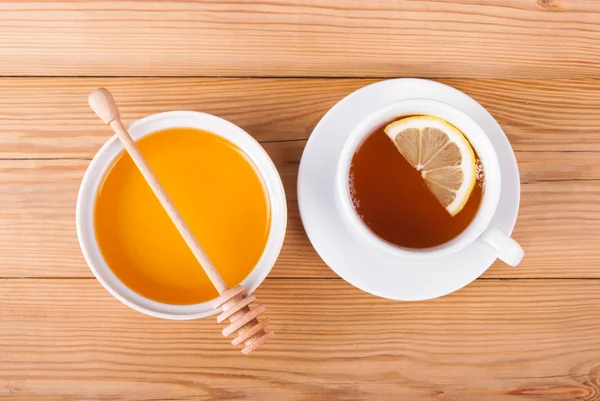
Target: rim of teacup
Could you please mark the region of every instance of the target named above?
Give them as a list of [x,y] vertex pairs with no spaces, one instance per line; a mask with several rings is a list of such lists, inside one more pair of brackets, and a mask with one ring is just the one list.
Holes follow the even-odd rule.
[[[350,134],[342,150],[338,163],[336,178],[336,194],[338,207],[343,219],[350,230],[356,237],[383,251],[399,257],[413,259],[428,259],[439,258],[453,254],[473,243],[489,226],[499,203],[501,184],[501,176],[498,158],[491,142],[481,127],[465,113],[446,103],[430,99],[407,99],[388,104],[363,119]],[[412,115],[431,115],[442,118],[462,131],[476,151],[485,173],[484,189],[480,206],[474,219],[461,234],[446,243],[436,247],[417,249],[401,247],[384,240],[372,232],[358,215],[352,203],[349,182],[349,170],[354,153],[367,137],[381,127],[397,118]]]
[[[134,141],[163,129],[185,127],[202,129],[229,140],[241,149],[254,165],[263,182],[269,201],[271,216],[270,231],[263,254],[248,276],[241,283],[247,290],[248,294],[253,292],[269,274],[277,259],[283,244],[287,223],[287,206],[283,184],[275,166],[263,147],[245,131],[236,125],[224,119],[210,114],[193,111],[171,111],[150,115],[134,122],[127,127]],[[135,310],[151,316],[175,320],[186,320],[200,318],[212,315],[219,312],[212,307],[212,300],[192,305],[172,305],[159,302],[146,298],[130,289],[112,272],[101,253],[96,238],[94,227],[94,210],[98,189],[108,170],[116,158],[125,149],[114,134],[100,149],[93,158],[84,175],[78,195],[76,210],[76,226],[79,243],[86,262],[94,275],[106,290],[121,302]]]

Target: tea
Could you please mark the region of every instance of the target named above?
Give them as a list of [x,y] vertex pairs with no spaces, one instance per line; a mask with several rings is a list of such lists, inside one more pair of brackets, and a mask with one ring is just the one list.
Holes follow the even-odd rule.
[[483,182],[478,179],[463,209],[453,217],[446,209],[427,185],[422,175],[403,155],[381,127],[365,139],[354,154],[350,168],[349,176],[352,199],[356,212],[373,233],[389,243],[408,248],[428,248],[441,245],[458,236],[471,222],[477,213],[483,195]]
[[[137,144],[156,175],[228,285],[233,286],[240,283],[252,270],[260,258],[266,245],[270,228],[270,208],[263,183],[253,164],[242,151],[230,142],[209,132],[188,128],[176,128],[156,132],[139,140]],[[106,173],[97,196],[95,208],[95,232],[101,252],[109,267],[124,284],[134,291],[150,299],[169,304],[196,304],[215,298],[218,294],[129,156],[123,152]]]

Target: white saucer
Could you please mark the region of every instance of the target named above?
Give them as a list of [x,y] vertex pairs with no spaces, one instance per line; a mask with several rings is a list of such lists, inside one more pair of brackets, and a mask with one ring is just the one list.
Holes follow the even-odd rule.
[[309,239],[320,256],[330,268],[345,280],[359,289],[381,297],[398,300],[425,300],[449,294],[469,284],[489,268],[496,258],[486,246],[477,242],[451,256],[425,261],[410,260],[387,254],[368,244],[361,242],[350,232],[342,220],[335,201],[335,178],[338,159],[345,141],[355,127],[366,117],[380,108],[395,101],[413,98],[425,98],[445,102],[465,112],[484,129],[497,152],[500,163],[502,183],[499,205],[491,223],[510,235],[516,222],[520,195],[519,174],[515,156],[506,136],[494,118],[475,100],[454,88],[432,81],[416,79],[394,79],[380,82],[361,88],[343,99],[327,112],[315,128],[306,145],[299,168],[298,187],[298,201],[301,218]]

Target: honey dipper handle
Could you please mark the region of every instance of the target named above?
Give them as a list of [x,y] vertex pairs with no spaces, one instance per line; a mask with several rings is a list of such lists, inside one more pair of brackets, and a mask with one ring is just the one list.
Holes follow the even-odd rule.
[[106,88],[100,88],[93,91],[89,96],[89,105],[103,122],[111,126],[147,182],[190,249],[200,264],[219,293],[222,293],[228,289],[226,284],[200,244],[166,192],[154,174],[135,143],[124,126],[120,119],[120,113],[112,95]]

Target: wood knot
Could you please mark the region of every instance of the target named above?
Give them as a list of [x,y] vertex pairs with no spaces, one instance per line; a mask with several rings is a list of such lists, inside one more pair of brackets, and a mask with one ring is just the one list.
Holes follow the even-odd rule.
[[537,0],[537,3],[540,8],[545,9],[549,9],[558,8],[558,5],[556,0]]

